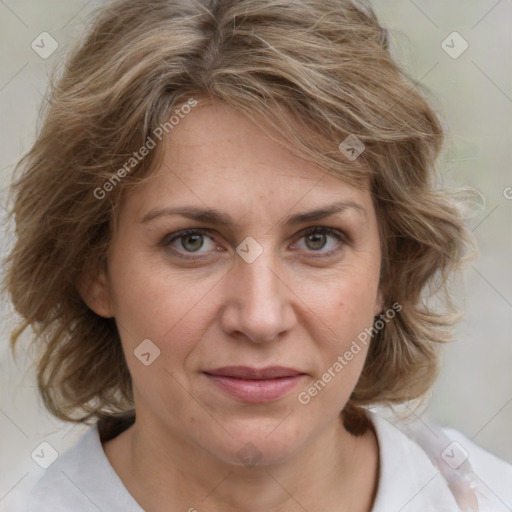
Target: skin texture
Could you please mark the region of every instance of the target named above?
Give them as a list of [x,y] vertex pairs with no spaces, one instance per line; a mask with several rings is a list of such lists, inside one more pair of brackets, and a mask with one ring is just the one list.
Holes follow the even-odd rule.
[[[115,317],[133,381],[137,419],[134,426],[104,445],[105,453],[127,488],[145,510],[276,511],[315,510],[370,510],[378,479],[378,445],[372,429],[357,439],[345,430],[339,416],[361,373],[367,349],[358,354],[305,406],[298,401],[298,395],[321,377],[382,309],[378,287],[381,257],[376,214],[368,190],[360,190],[304,161],[266,136],[265,132],[232,108],[218,102],[193,109],[169,134],[162,166],[152,178],[129,193],[119,213],[106,272],[88,278],[83,296],[91,308],[104,317]],[[230,397],[210,382],[203,370],[235,365],[292,367],[306,373],[299,386],[280,399],[266,403],[249,403]],[[224,225],[190,219],[180,215],[154,215],[155,211],[181,206],[218,209],[232,218],[232,224]],[[341,201],[359,204],[327,217],[286,226],[287,216],[308,212]],[[144,339],[150,339],[160,349],[160,356],[146,367],[133,353]],[[264,251],[249,264],[235,250],[250,235]],[[237,454],[248,442],[259,459],[255,465],[246,465]],[[189,229],[204,229],[204,237],[170,239],[170,234]],[[342,239],[321,230],[306,236],[305,229],[329,227],[342,233]]]

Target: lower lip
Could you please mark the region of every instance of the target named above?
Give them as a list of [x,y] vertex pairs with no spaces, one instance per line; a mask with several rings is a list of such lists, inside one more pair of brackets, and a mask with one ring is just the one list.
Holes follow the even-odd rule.
[[209,379],[212,382],[229,395],[240,400],[247,402],[259,403],[273,401],[278,399],[284,396],[297,386],[305,375],[302,374],[294,376],[271,379],[253,380],[240,379],[236,378],[215,375],[205,374]]

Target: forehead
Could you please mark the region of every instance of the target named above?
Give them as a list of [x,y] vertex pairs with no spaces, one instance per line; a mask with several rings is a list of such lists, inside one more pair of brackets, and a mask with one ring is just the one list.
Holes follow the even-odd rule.
[[367,188],[357,188],[337,177],[324,171],[313,163],[305,160],[271,138],[264,127],[257,125],[242,114],[224,103],[216,102],[196,107],[181,120],[164,140],[163,159],[158,171],[146,182],[134,190],[130,199],[132,209],[141,214],[150,208],[171,206],[177,202],[199,207],[210,206],[244,214],[250,211],[264,210],[268,217],[273,215],[282,216],[284,211],[298,210],[302,207],[311,208],[338,201],[360,202],[366,209],[372,206]]

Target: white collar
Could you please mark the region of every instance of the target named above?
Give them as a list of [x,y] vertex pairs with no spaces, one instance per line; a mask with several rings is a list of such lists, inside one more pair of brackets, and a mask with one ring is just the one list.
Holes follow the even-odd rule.
[[[127,490],[105,455],[96,424],[85,433],[76,445],[58,459],[47,471],[45,475],[36,485],[31,493],[29,511],[34,512],[58,512],[96,510],[115,512],[144,512]],[[424,449],[397,428],[376,413],[369,413],[377,435],[380,461],[378,490],[372,512],[461,512],[444,477],[431,461]],[[490,476],[495,474],[494,481],[508,489],[507,483],[511,480],[512,468],[506,463],[495,458],[466,439],[459,438],[478,460],[485,454]],[[481,512],[504,510],[511,510],[503,500],[499,506],[480,508]]]
[[376,431],[379,447],[379,455],[380,461],[378,490],[372,512],[388,512],[392,511],[409,512],[424,512],[428,511],[443,512],[461,512],[452,493],[440,472],[432,463],[426,453],[418,445],[385,419],[372,413],[371,419]]

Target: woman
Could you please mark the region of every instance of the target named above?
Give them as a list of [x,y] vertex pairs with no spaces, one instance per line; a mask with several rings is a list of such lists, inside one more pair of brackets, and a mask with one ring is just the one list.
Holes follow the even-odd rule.
[[[456,316],[446,284],[471,240],[453,198],[433,185],[434,165],[443,143],[443,130],[428,103],[390,56],[387,35],[367,3],[344,0],[173,0],[122,0],[103,8],[51,91],[45,121],[34,146],[21,163],[13,210],[19,235],[10,257],[6,284],[23,322],[13,336],[13,344],[25,327],[32,327],[41,350],[38,366],[39,388],[47,408],[60,419],[94,424],[74,449],[58,459],[31,494],[30,510],[168,511],[181,510],[313,511],[511,510],[512,467],[480,449],[457,432],[417,432],[408,436],[368,410],[369,405],[398,404],[423,397],[436,377],[438,346],[449,339]],[[445,302],[435,309],[426,301],[432,289],[444,294]]]

